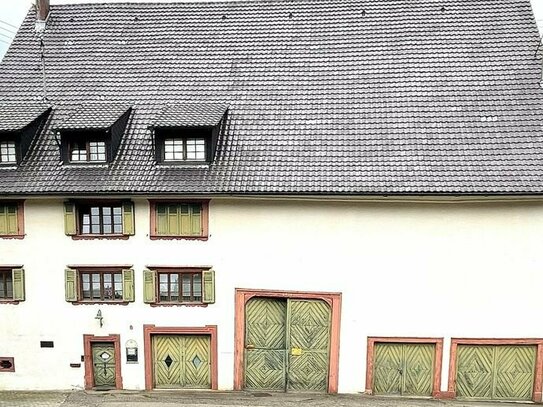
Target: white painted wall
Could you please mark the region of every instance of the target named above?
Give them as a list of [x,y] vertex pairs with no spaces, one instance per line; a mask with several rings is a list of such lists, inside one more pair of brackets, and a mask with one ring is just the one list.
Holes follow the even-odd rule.
[[[122,375],[125,389],[144,389],[143,324],[162,326],[190,326],[219,325],[219,389],[231,389],[233,381],[234,291],[235,287],[339,292],[343,294],[339,386],[340,393],[364,391],[366,336],[433,336],[446,338],[442,390],[446,389],[450,337],[542,337],[539,322],[543,281],[541,248],[543,241],[543,203],[441,204],[355,203],[213,200],[210,207],[210,237],[208,241],[149,241],[149,213],[147,200],[136,200],[136,235],[127,240],[95,240],[75,241],[64,235],[62,200],[27,200],[25,204],[26,236],[24,240],[0,240],[0,264],[25,264],[27,301],[14,305],[0,304],[0,356],[15,356],[16,373],[0,373],[0,389],[66,389],[83,387],[84,368],[70,368],[68,364],[79,362],[83,351],[83,334],[120,334],[122,347],[128,339],[135,339],[140,347],[140,364],[126,365],[123,348]],[[217,272],[217,303],[206,308],[184,307],[151,307],[142,303],[142,270],[149,264],[190,266],[211,264]],[[73,305],[64,301],[64,270],[67,264],[132,264],[136,272],[136,302],[128,305]],[[54,349],[40,349],[39,340],[54,340]],[[105,325],[101,329],[94,317],[98,309],[102,310]]]

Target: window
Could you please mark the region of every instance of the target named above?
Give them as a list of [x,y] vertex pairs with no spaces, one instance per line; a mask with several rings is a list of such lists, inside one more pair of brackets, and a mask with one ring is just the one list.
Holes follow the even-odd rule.
[[24,276],[24,270],[19,266],[13,267],[0,267],[0,302],[24,301],[25,297]]
[[204,138],[167,138],[164,142],[164,161],[206,161],[206,143]]
[[134,301],[134,271],[127,266],[111,267],[96,267],[74,266],[71,268],[67,268],[65,274],[66,296],[66,301],[71,302],[87,302],[91,303],[100,302],[125,302]]
[[209,269],[187,268],[165,267],[159,267],[144,271],[144,285],[145,303],[162,304],[166,305],[171,304],[206,304],[215,302],[215,275],[214,271]]
[[208,201],[169,202],[151,201],[151,238],[207,238],[208,234]]
[[15,202],[5,202],[0,201],[0,237],[9,238],[20,238],[24,237],[24,232],[23,227],[24,223],[23,218],[23,201]]
[[68,235],[86,237],[94,237],[98,236],[105,237],[126,236],[134,234],[134,215],[132,202],[127,201],[123,202],[96,202],[90,203],[65,201],[65,233]]
[[17,163],[16,152],[16,145],[15,141],[0,141],[0,164],[8,164]]
[[106,162],[106,141],[74,141],[70,143],[70,162]]

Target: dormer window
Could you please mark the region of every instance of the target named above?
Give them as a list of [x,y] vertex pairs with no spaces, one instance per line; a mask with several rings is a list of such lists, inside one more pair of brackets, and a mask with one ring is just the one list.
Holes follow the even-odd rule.
[[106,147],[106,141],[73,141],[70,145],[70,162],[107,162]]
[[188,164],[199,164],[212,162],[220,133],[227,109],[226,105],[210,104],[184,104],[180,105],[165,106],[154,123],[151,127],[154,131],[156,152],[156,159],[158,163]]
[[14,165],[18,165],[24,159],[28,152],[35,136],[41,132],[49,114],[52,111],[50,107],[40,104],[27,103],[21,104],[0,104],[0,167],[10,167]]
[[71,111],[66,119],[54,128],[60,136],[60,144],[63,163],[68,164],[96,164],[112,162],[116,155],[130,115],[131,109],[124,105],[98,104],[91,104],[87,105],[81,105]]
[[0,164],[6,164],[17,163],[16,145],[16,141],[0,141]]

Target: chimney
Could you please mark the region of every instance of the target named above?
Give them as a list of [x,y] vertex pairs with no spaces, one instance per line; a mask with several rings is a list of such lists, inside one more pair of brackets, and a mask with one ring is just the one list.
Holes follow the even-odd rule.
[[49,15],[50,7],[50,0],[35,0],[36,10],[36,32],[43,32],[45,29],[46,21]]

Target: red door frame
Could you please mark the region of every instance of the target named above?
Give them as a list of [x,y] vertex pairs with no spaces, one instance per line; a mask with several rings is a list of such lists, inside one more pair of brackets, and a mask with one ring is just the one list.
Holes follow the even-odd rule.
[[152,335],[206,335],[210,336],[211,378],[211,390],[218,390],[218,376],[217,325],[209,325],[202,327],[157,327],[154,325],[144,325],[144,350],[145,372],[145,390],[153,390],[153,376],[152,343]]
[[341,305],[341,293],[315,292],[287,291],[262,290],[254,289],[236,289],[235,296],[235,324],[234,379],[234,390],[243,390],[244,376],[245,309],[247,301],[254,297],[296,299],[306,299],[321,300],[327,303],[331,308],[331,327],[328,384],[327,393],[337,393],[338,389],[339,353],[340,327]]
[[84,348],[85,384],[84,386],[85,390],[91,390],[94,386],[94,375],[93,368],[92,345],[94,343],[113,343],[115,355],[115,387],[119,390],[123,388],[121,370],[121,359],[120,336],[119,334],[111,334],[108,336],[96,336],[88,334],[83,334]]

